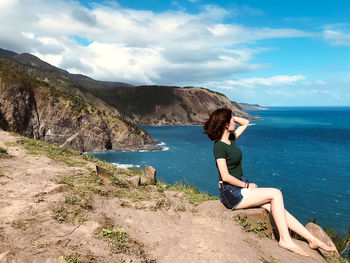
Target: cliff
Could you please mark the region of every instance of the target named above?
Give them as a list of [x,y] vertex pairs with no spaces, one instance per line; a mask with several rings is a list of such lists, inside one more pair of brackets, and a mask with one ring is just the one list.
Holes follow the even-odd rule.
[[[306,263],[327,262],[318,252],[310,249],[304,241],[295,240],[311,257],[306,257],[295,254],[279,247],[269,228],[264,227],[269,223],[269,217],[263,209],[244,210],[246,214],[234,212],[225,208],[216,198],[198,192],[192,187],[177,185],[168,185],[152,180],[141,185],[132,179],[145,176],[145,172],[118,168],[83,154],[19,136],[0,130],[0,148],[4,154],[0,155],[0,182],[1,186],[0,199],[0,263],[17,262],[29,263],[36,262],[62,263],[67,262],[146,262],[150,263],[161,262],[177,263],[190,262],[235,262],[254,263],[261,262]],[[253,228],[253,215],[258,215],[259,227]]]
[[187,87],[183,88],[168,86],[138,86],[125,88],[121,87],[117,88],[108,88],[91,89],[90,92],[105,101],[119,110],[123,119],[133,122],[139,125],[201,125],[205,122],[212,111],[220,107],[226,107],[232,109],[234,114],[241,117],[252,119],[252,117],[238,108],[236,104],[232,102],[223,94],[202,88],[192,87]]
[[202,88],[192,87],[187,87],[183,88],[168,86],[135,86],[119,82],[114,82],[98,81],[83,75],[73,74],[49,64],[30,54],[17,54],[9,53],[6,57],[0,58],[0,60],[15,68],[21,72],[34,78],[45,82],[64,92],[77,96],[92,104],[104,109],[107,114],[138,125],[200,125],[207,119],[210,112],[219,107],[228,107],[238,116],[253,119],[250,115],[241,110],[237,103],[231,101],[223,94]]
[[238,104],[241,109],[245,111],[250,110],[266,110],[268,109],[260,106],[261,105],[256,104],[240,103]]
[[[157,149],[154,145],[156,144],[145,131],[138,128],[134,125],[128,124],[107,113],[115,111],[109,107],[100,107],[99,103],[93,104],[88,103],[78,96],[69,94],[59,90],[52,86],[44,82],[39,81],[19,72],[12,67],[0,61],[0,128],[10,131],[13,131],[28,137],[38,139],[80,151],[104,151],[110,149]],[[106,113],[106,108],[111,110]]]

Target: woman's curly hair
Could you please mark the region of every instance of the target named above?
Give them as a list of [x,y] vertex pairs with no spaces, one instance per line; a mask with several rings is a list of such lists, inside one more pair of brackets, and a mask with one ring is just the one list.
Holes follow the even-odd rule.
[[205,122],[204,127],[204,133],[207,134],[210,139],[214,141],[217,141],[221,139],[224,129],[225,125],[230,122],[232,115],[232,110],[231,110],[227,108],[220,108],[211,113],[208,120]]

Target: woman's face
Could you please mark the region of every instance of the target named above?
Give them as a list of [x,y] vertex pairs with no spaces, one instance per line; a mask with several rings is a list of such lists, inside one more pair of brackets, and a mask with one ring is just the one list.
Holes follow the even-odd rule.
[[234,121],[234,117],[231,117],[230,122],[227,127],[228,132],[234,132],[235,130],[236,123]]

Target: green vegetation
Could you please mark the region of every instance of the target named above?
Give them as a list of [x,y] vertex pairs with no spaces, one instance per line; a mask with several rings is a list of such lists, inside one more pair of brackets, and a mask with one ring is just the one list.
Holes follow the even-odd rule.
[[27,228],[27,224],[25,222],[19,221],[13,221],[11,225],[12,225],[13,228],[18,229],[26,230]]
[[100,233],[100,237],[106,240],[107,240],[113,245],[114,249],[113,249],[115,253],[124,253],[128,252],[130,245],[132,241],[128,234],[120,230],[115,228],[109,229],[102,228],[101,232]]
[[269,259],[267,259],[263,257],[260,258],[261,262],[266,263],[277,263],[277,260],[271,256]]
[[64,201],[59,204],[54,210],[54,218],[59,222],[83,223],[86,219],[85,211],[93,210],[92,201],[91,196],[86,191],[84,187],[75,187],[74,189],[66,194]]
[[62,256],[64,255],[59,256],[60,259],[64,259],[67,263],[79,263],[80,261],[79,262],[80,255],[76,252],[74,252],[74,253],[68,256]]
[[[29,154],[38,155],[42,155],[47,156],[52,159],[58,161],[63,162],[69,166],[82,167],[86,166],[86,161],[78,160],[73,157],[83,155],[82,153],[62,147],[53,145],[39,140],[30,139],[25,137],[22,137],[16,141],[15,145],[23,146],[27,150]],[[8,143],[8,145],[13,145],[13,143]]]
[[350,260],[350,251],[349,247],[350,243],[350,226],[347,230],[347,233],[345,237],[343,237],[338,233],[337,233],[331,228],[330,228],[324,231],[330,236],[338,251],[341,256],[345,258],[343,259],[347,259],[347,260],[343,262]]
[[61,184],[65,184],[71,187],[75,186],[73,184],[73,180],[74,180],[72,176],[62,176],[55,179],[56,183]]
[[248,220],[247,216],[244,216],[243,218],[239,216],[237,216],[234,220],[239,222],[242,226],[246,232],[252,232],[257,234],[261,236],[268,237],[272,238],[272,234],[268,229],[267,223],[265,220],[261,221],[259,221],[255,224],[254,224]]
[[135,87],[120,87],[113,89],[107,87],[93,88],[89,89],[90,92],[97,97],[103,100],[114,107],[123,112],[132,112],[138,114],[144,115],[153,112],[155,105],[166,105],[171,104],[179,97],[172,91],[177,87],[163,86],[137,86]]
[[45,243],[43,243],[39,241],[37,241],[36,247],[39,248],[44,248],[48,246],[50,244],[43,242]]
[[0,148],[0,157],[3,155],[8,155],[8,153],[6,149],[1,147]]
[[173,185],[166,184],[162,182],[158,181],[157,183],[157,187],[159,192],[162,192],[166,190],[180,191],[185,193],[189,198],[190,203],[191,203],[196,206],[197,206],[202,203],[209,200],[215,200],[219,199],[215,196],[210,195],[206,193],[202,193],[197,190],[193,185],[189,185],[188,183],[177,182]]

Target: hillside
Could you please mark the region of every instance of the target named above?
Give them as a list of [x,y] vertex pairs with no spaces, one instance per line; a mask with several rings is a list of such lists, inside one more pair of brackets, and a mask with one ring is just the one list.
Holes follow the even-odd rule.
[[223,94],[202,88],[194,87],[187,87],[183,88],[168,86],[133,86],[125,83],[115,82],[97,81],[89,77],[77,74],[73,74],[49,64],[30,54],[24,53],[0,58],[3,62],[8,64],[25,74],[54,86],[62,91],[81,97],[86,101],[94,105],[98,104],[101,109],[103,107],[107,114],[138,125],[200,125],[207,119],[210,112],[219,107],[227,107],[233,110],[236,115],[250,119],[254,118],[241,110],[235,102],[232,102]]
[[134,125],[127,124],[105,111],[111,108],[111,113],[115,110],[109,106],[101,107],[99,103],[93,104],[87,102],[78,96],[69,94],[55,88],[55,86],[39,81],[19,72],[12,67],[0,61],[0,128],[10,131],[13,131],[25,136],[64,146],[73,149],[81,151],[104,151],[110,149],[132,150],[139,149],[160,149],[154,146],[156,144],[145,131],[138,128]]
[[[317,251],[311,250],[304,241],[295,240],[311,257],[304,257],[280,248],[272,233],[269,217],[264,209],[255,209],[231,211],[226,209],[218,200],[205,194],[198,193],[193,187],[177,185],[169,185],[151,180],[142,180],[146,175],[144,171],[120,169],[83,154],[19,136],[0,130],[0,181],[1,187],[0,198],[0,262],[39,263],[43,262],[58,263],[70,262],[129,263],[155,263],[216,262],[227,263],[231,262],[254,263],[324,263],[324,259]],[[140,176],[143,186],[138,184]]]

